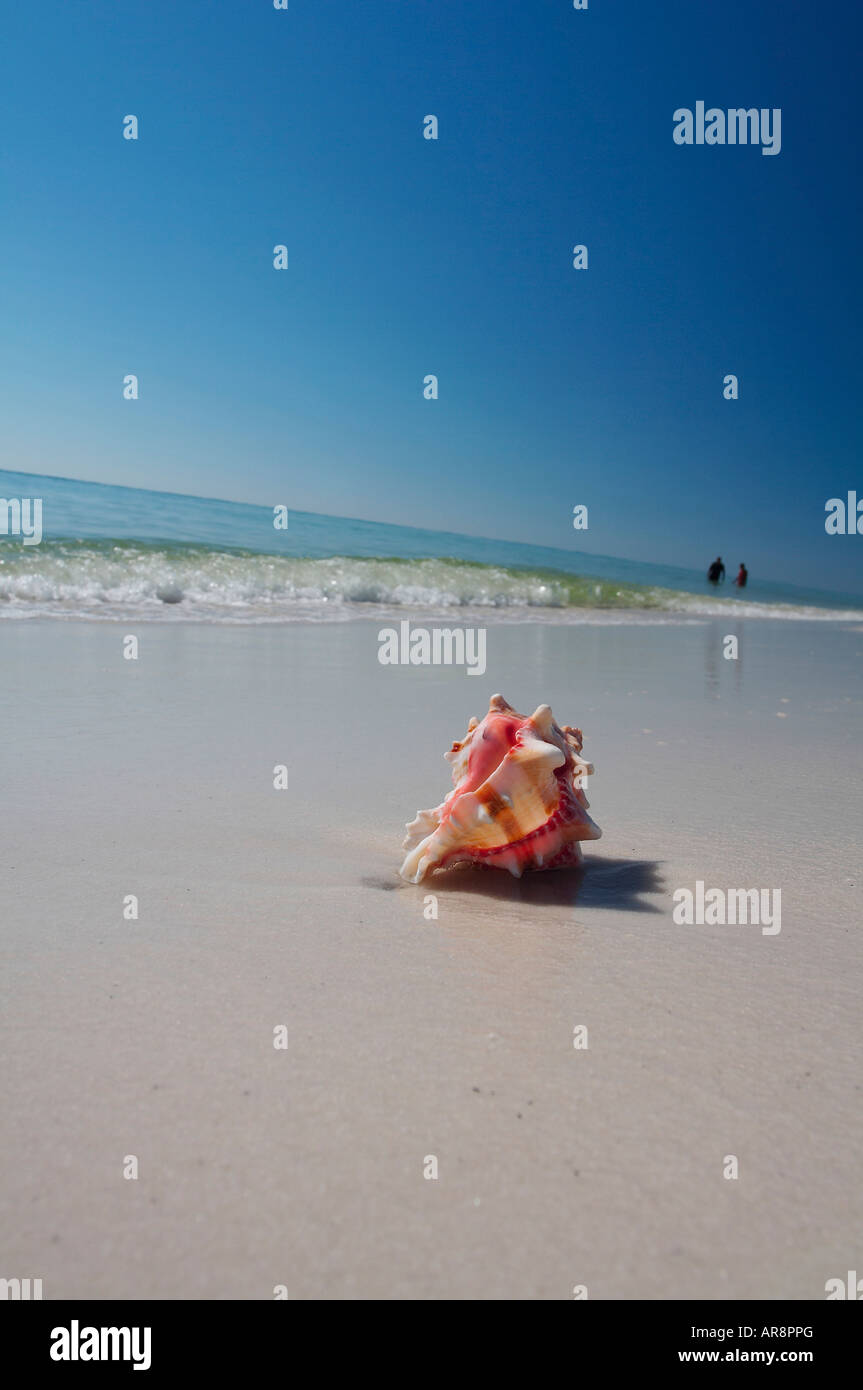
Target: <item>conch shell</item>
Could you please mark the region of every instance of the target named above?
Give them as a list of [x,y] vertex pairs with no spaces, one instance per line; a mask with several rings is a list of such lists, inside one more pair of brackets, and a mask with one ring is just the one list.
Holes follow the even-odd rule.
[[488,713],[481,722],[472,717],[465,738],[444,755],[451,764],[454,790],[436,809],[421,811],[408,826],[403,848],[409,851],[400,869],[401,877],[418,884],[429,871],[467,860],[509,870],[517,879],[525,869],[548,869],[575,865],[581,860],[580,840],[598,839],[602,833],[589,816],[582,780],[595,769],[581,757],[582,735],[579,729],[555,724],[549,705],[540,705],[529,718],[519,714],[498,694],[491,697]]

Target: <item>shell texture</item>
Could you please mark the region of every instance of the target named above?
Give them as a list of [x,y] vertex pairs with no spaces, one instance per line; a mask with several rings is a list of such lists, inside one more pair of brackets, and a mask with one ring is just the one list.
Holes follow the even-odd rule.
[[465,739],[455,743],[445,756],[451,764],[454,790],[439,807],[421,812],[407,827],[404,847],[408,852],[399,872],[408,881],[418,883],[430,872],[466,861],[509,870],[517,878],[527,870],[560,868],[577,864],[581,857],[580,841],[598,839],[602,832],[590,817],[583,782],[595,769],[581,757],[583,741],[580,729],[556,725],[549,705],[541,705],[528,718],[516,712],[500,695],[493,695],[484,720],[471,719]]

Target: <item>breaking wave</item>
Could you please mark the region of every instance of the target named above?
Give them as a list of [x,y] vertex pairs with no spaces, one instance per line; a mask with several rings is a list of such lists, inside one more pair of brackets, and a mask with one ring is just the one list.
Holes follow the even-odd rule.
[[39,546],[0,547],[0,618],[55,617],[155,620],[190,619],[221,622],[340,621],[386,610],[483,616],[485,620],[557,621],[672,620],[735,616],[863,622],[863,610],[836,609],[695,595],[674,589],[604,580],[552,570],[513,568],[445,558],[410,559],[355,557],[304,558],[186,544],[151,543],[138,541],[46,540]]

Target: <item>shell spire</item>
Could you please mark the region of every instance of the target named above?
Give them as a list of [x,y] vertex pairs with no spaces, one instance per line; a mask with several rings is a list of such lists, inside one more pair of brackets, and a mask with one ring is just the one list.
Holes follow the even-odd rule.
[[527,869],[549,869],[577,864],[581,857],[580,841],[600,838],[602,832],[589,815],[584,786],[594,767],[581,757],[583,741],[580,729],[557,725],[548,704],[540,705],[529,718],[517,713],[500,694],[494,694],[482,722],[471,718],[465,738],[454,743],[445,756],[452,766],[453,791],[438,808],[419,812],[409,825],[403,847],[408,851],[399,873],[406,879],[417,884],[431,871],[467,861],[507,869],[517,878]]

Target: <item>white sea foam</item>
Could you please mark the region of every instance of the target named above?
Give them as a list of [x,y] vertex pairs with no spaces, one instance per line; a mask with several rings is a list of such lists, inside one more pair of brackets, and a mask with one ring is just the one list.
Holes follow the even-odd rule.
[[303,558],[211,549],[203,546],[108,542],[54,541],[29,549],[4,547],[0,555],[0,618],[61,617],[174,621],[188,619],[223,622],[340,621],[393,609],[499,621],[565,622],[702,621],[709,618],[759,618],[862,622],[863,612],[715,597],[548,571],[531,571],[442,559]]

